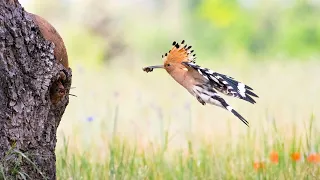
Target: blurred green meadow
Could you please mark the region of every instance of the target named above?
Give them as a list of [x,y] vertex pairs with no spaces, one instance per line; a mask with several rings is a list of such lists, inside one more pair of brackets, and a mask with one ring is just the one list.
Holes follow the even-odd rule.
[[[320,175],[320,138],[319,133],[320,101],[320,2],[310,0],[260,0],[256,1],[248,0],[120,0],[116,1],[80,0],[25,0],[21,1],[26,10],[41,15],[54,25],[65,41],[73,74],[73,79],[71,93],[78,97],[70,97],[70,101],[58,129],[57,160],[57,179],[319,179]],[[142,71],[142,67],[150,65],[161,64],[161,55],[169,50],[173,41],[184,40],[195,49],[199,65],[230,76],[252,87],[259,97],[255,106],[241,100],[224,96],[228,101],[250,124],[249,128],[226,110],[210,105],[203,106],[163,70],[155,70],[148,74]],[[302,156],[292,160],[291,153],[297,153]],[[277,158],[269,157],[271,152],[277,152]],[[309,155],[315,155],[315,159],[311,160]]]

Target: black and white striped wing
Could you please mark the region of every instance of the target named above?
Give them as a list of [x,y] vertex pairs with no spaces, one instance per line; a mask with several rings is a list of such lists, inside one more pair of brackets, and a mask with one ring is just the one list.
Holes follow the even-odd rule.
[[252,88],[238,81],[233,78],[226,75],[215,72],[207,68],[204,68],[194,63],[190,62],[182,62],[184,65],[192,68],[199,72],[204,78],[208,80],[211,85],[218,91],[226,95],[227,95],[242,99],[249,102],[253,104],[257,102],[250,96],[257,97],[258,97],[255,93],[251,92],[254,90]]

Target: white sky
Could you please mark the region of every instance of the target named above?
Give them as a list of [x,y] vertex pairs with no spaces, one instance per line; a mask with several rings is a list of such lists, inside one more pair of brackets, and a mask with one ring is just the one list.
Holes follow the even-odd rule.
[[29,0],[19,0],[20,4],[24,6],[28,3]]

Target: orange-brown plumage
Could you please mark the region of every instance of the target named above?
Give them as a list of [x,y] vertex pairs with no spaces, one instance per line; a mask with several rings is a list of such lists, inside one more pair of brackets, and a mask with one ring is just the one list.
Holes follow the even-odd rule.
[[190,87],[194,85],[198,82],[200,81],[204,81],[204,78],[195,70],[182,64],[182,62],[194,62],[195,58],[195,56],[191,54],[195,51],[191,50],[191,46],[187,46],[183,40],[180,46],[177,42],[173,42],[173,46],[170,51],[163,56],[164,66],[166,70],[173,78],[175,80],[181,85],[187,89],[190,93],[191,88]]
[[155,66],[149,66],[142,69],[147,72],[152,72],[154,68],[164,68],[172,77],[172,78],[189,91],[189,93],[196,97],[199,102],[203,105],[207,103],[215,105],[223,108],[231,112],[236,116],[244,123],[248,126],[248,122],[225,101],[217,92],[218,91],[224,94],[242,99],[251,103],[254,104],[255,102],[251,96],[258,97],[255,93],[252,92],[252,88],[226,75],[218,73],[206,68],[201,67],[195,63],[195,55],[191,49],[191,46],[186,45],[184,40],[179,44],[174,41],[171,50],[162,57],[164,64]]
[[176,63],[180,63],[187,60],[189,52],[188,54],[188,48],[187,46],[179,45],[179,44],[174,42],[173,45],[173,46],[169,52],[166,56],[165,63],[171,63],[175,62]]

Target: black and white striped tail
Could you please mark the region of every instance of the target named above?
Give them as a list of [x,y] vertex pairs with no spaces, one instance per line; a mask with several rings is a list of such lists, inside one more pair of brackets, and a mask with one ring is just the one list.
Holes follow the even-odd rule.
[[198,101],[204,105],[203,102],[212,104],[223,108],[229,111],[235,115],[237,117],[245,124],[249,127],[249,122],[244,118],[227,103],[217,92],[208,86],[204,85],[196,85],[193,89],[194,94],[197,98]]
[[237,117],[245,124],[249,127],[249,122],[244,118],[236,111],[221,97],[211,97],[213,98],[220,102],[223,107],[232,113]]

